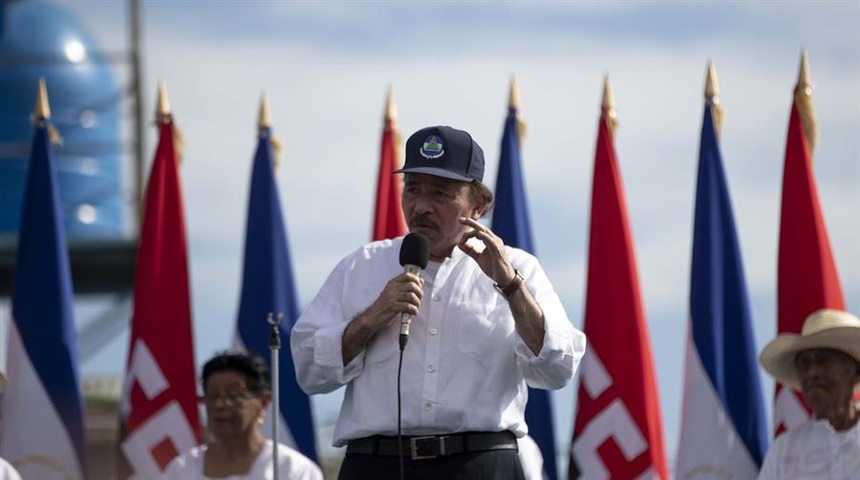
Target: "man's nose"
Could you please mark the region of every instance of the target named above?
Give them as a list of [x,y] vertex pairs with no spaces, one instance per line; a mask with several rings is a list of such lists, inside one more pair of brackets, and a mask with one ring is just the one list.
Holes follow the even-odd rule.
[[420,214],[432,212],[433,211],[433,207],[432,203],[428,197],[424,195],[419,195],[416,199],[414,208],[415,212]]
[[821,375],[824,368],[821,362],[814,360],[808,363],[803,370],[803,376],[806,378],[819,378]]

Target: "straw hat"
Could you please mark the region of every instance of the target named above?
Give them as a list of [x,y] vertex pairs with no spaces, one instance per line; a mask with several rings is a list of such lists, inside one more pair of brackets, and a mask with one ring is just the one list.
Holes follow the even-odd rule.
[[[824,348],[836,350],[843,352],[860,362],[860,319],[847,312],[830,309],[821,309],[809,315],[804,322],[800,335],[787,333],[779,335],[764,348],[759,358],[761,364],[776,380],[785,385],[800,391],[794,360],[797,354],[805,349]],[[860,392],[860,382],[855,387],[855,392]]]

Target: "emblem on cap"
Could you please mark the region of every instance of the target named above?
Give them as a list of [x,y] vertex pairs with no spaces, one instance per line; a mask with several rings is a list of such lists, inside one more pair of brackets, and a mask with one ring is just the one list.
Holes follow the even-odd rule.
[[419,152],[424,158],[433,159],[441,157],[444,153],[444,146],[441,138],[435,135],[430,135],[425,140]]

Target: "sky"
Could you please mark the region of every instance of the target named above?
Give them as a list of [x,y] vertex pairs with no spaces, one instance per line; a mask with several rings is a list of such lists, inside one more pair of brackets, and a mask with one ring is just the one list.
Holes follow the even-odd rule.
[[[492,2],[282,1],[142,1],[145,111],[154,112],[156,83],[163,79],[185,146],[181,172],[188,235],[197,364],[230,345],[239,301],[246,208],[260,94],[265,90],[270,100],[274,132],[284,145],[277,174],[300,302],[306,306],[338,260],[370,239],[385,90],[392,86],[403,137],[426,125],[447,124],[469,131],[487,154],[486,183],[493,188],[511,75],[518,79],[523,116],[529,127],[521,156],[536,251],[576,327],[582,327],[592,172],[603,77],[608,74],[615,94],[619,124],[615,145],[625,189],[657,375],[667,453],[673,459],[679,426],[688,300],[695,181],[707,61],[715,61],[724,112],[721,145],[745,263],[758,350],[776,334],[776,266],[782,171],[787,125],[801,49],[808,51],[820,137],[814,160],[820,200],[849,311],[860,312],[860,9],[858,1],[720,2]],[[125,4],[103,0],[53,1],[78,16],[107,50],[128,48]],[[562,471],[566,470],[577,380],[553,394]],[[85,375],[121,375],[128,342],[127,330],[81,366]],[[342,391],[313,398],[318,423],[330,423],[336,415]],[[155,130],[148,129],[147,160],[154,154]],[[763,395],[770,397],[774,383],[763,374]],[[320,431],[320,446],[330,443],[328,430]]]

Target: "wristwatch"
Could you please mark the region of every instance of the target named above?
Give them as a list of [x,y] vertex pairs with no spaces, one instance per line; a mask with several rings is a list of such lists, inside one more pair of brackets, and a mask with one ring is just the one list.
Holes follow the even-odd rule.
[[503,287],[498,284],[499,283],[494,283],[494,287],[506,300],[510,300],[510,297],[522,286],[524,279],[520,272],[516,268],[514,272],[515,274],[514,279],[507,285]]

